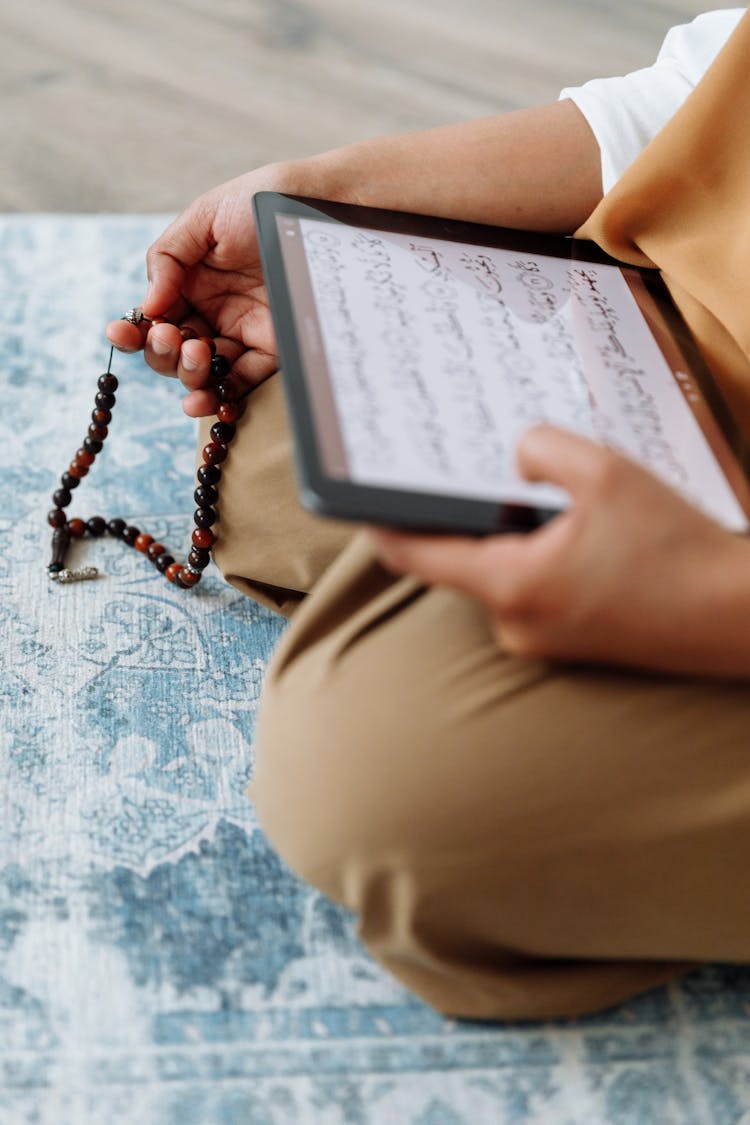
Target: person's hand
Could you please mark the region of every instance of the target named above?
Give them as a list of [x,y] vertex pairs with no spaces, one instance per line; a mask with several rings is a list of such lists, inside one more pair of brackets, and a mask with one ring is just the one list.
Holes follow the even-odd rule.
[[370,529],[375,548],[384,565],[395,573],[412,573],[428,584],[449,585],[474,597],[486,605],[497,640],[506,650],[526,657],[616,663],[666,672],[717,675],[750,675],[750,648],[745,609],[750,588],[750,550],[747,541],[731,535],[633,462],[574,434],[546,425],[531,429],[518,445],[519,470],[527,480],[552,482],[566,489],[572,500],[571,507],[535,533],[491,536],[483,539],[415,535],[380,529]]
[[211,355],[209,344],[198,337],[212,337],[219,352],[230,360],[232,377],[242,394],[277,370],[276,347],[262,274],[252,210],[252,196],[259,190],[292,191],[285,165],[264,167],[213,189],[191,204],[154,243],[146,255],[149,287],[141,306],[147,318],[164,318],[164,323],[133,325],[124,320],[111,322],[105,330],[110,341],[123,352],[144,348],[146,361],[158,373],[178,376],[189,392],[183,401],[183,410],[193,418],[215,414],[217,404],[214,392],[206,386]]

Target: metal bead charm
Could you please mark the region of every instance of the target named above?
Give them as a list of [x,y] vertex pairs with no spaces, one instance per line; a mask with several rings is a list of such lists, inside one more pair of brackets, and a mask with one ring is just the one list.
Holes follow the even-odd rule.
[[80,568],[74,569],[64,568],[58,572],[49,574],[50,579],[62,585],[77,582],[91,580],[98,578],[99,574],[98,568],[91,566],[85,566]]
[[150,318],[146,317],[140,308],[132,308],[120,319],[122,319],[132,324],[137,325],[145,321],[150,324],[151,322]]

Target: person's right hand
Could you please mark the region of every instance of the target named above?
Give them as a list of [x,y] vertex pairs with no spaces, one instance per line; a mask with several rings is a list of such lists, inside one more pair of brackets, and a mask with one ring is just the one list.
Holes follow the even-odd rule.
[[197,199],[162,233],[146,254],[149,287],[141,307],[147,318],[165,318],[163,323],[134,325],[124,320],[111,322],[105,331],[110,342],[123,352],[144,349],[146,361],[158,373],[179,377],[189,392],[183,401],[183,410],[193,418],[214,414],[217,406],[215,394],[207,385],[211,352],[207,342],[196,338],[184,339],[180,329],[185,326],[201,336],[214,338],[217,350],[231,362],[231,376],[242,395],[277,369],[276,346],[262,274],[252,210],[252,195],[261,190],[291,191],[288,167],[274,164],[242,176],[217,187]]

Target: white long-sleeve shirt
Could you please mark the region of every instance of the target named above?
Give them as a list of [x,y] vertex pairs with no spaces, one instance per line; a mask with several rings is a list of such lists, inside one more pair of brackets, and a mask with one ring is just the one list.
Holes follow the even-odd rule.
[[673,28],[668,34],[653,66],[639,70],[625,76],[591,80],[581,87],[564,89],[559,97],[572,99],[588,121],[600,146],[604,192],[609,191],[625,170],[677,110],[703,76],[745,13],[745,7],[710,12],[699,16],[691,23]]

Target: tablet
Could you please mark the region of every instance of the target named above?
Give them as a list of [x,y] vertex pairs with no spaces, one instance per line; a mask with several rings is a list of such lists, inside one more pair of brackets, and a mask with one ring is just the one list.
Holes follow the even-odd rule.
[[750,526],[749,458],[743,438],[657,271],[622,265],[590,242],[270,193],[258,193],[254,201],[258,236],[294,441],[300,496],[309,509],[333,517],[425,530],[476,534],[533,529],[557,515],[570,501],[558,486],[523,481],[515,468],[518,437],[533,423],[547,421],[588,436],[632,457],[730,530],[745,533]]

